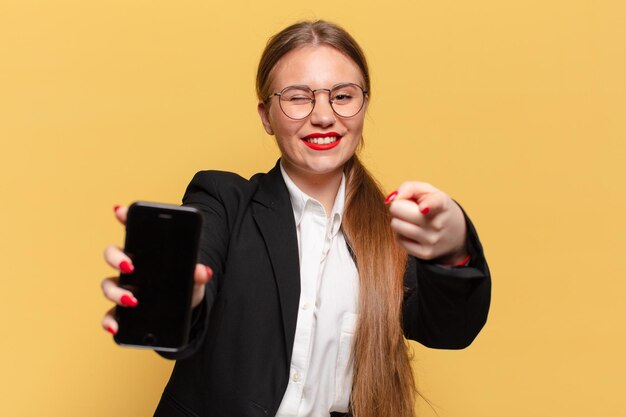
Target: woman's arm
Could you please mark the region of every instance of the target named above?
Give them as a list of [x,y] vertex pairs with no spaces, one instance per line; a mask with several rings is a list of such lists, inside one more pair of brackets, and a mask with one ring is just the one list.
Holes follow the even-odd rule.
[[189,343],[185,348],[176,353],[158,352],[162,356],[169,359],[183,359],[195,353],[203,342],[209,325],[209,317],[218,294],[223,274],[223,267],[227,254],[230,237],[230,229],[233,213],[237,211],[235,199],[223,195],[229,187],[225,185],[235,181],[247,181],[232,173],[213,171],[203,171],[197,173],[189,184],[183,197],[183,205],[195,207],[202,213],[203,221],[198,262],[209,266],[213,272],[211,280],[207,282],[203,299],[193,312]]
[[491,284],[489,270],[475,228],[460,206],[446,194],[429,184],[418,182],[405,182],[388,198],[392,218],[391,226],[397,236],[397,240],[410,256],[405,277],[406,294],[404,303],[403,322],[406,337],[416,340],[429,347],[455,349],[464,348],[472,342],[485,323],[489,309]]
[[476,230],[468,217],[464,216],[467,228],[467,236],[466,243],[470,259],[466,266],[452,267],[410,257],[405,276],[406,291],[403,308],[403,321],[405,336],[410,339],[415,340],[428,347],[444,349],[461,349],[470,345],[485,324],[490,306],[491,282],[490,274]]

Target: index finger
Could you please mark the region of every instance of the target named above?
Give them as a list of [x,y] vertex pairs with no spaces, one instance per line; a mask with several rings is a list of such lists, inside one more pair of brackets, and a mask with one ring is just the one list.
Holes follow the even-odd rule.
[[400,185],[396,199],[413,200],[419,207],[419,211],[424,215],[434,212],[438,212],[442,209],[444,200],[441,196],[442,192],[430,184],[423,182],[412,181],[410,182],[406,182]]

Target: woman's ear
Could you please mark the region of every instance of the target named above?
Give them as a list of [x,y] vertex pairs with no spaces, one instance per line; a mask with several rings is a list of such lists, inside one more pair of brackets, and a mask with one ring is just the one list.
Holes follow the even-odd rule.
[[258,113],[261,119],[263,125],[266,131],[269,135],[273,135],[274,133],[270,123],[268,114],[269,110],[263,102],[259,102],[257,108]]

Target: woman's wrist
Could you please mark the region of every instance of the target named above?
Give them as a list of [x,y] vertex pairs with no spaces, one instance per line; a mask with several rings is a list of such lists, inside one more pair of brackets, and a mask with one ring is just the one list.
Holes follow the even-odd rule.
[[466,266],[469,264],[471,257],[465,248],[458,252],[435,259],[431,262],[444,266],[449,267],[461,267]]

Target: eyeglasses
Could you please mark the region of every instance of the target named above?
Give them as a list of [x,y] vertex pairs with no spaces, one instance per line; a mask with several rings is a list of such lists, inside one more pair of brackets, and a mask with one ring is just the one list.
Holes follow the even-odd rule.
[[268,101],[274,96],[279,97],[279,105],[284,114],[289,118],[295,120],[301,120],[309,116],[313,111],[316,102],[315,93],[322,91],[328,92],[329,96],[329,102],[334,113],[343,118],[349,118],[354,116],[360,112],[364,105],[365,99],[368,92],[358,85],[353,83],[343,83],[334,86],[330,89],[320,89],[312,90],[307,86],[301,85],[289,86],[280,91],[269,96]]

